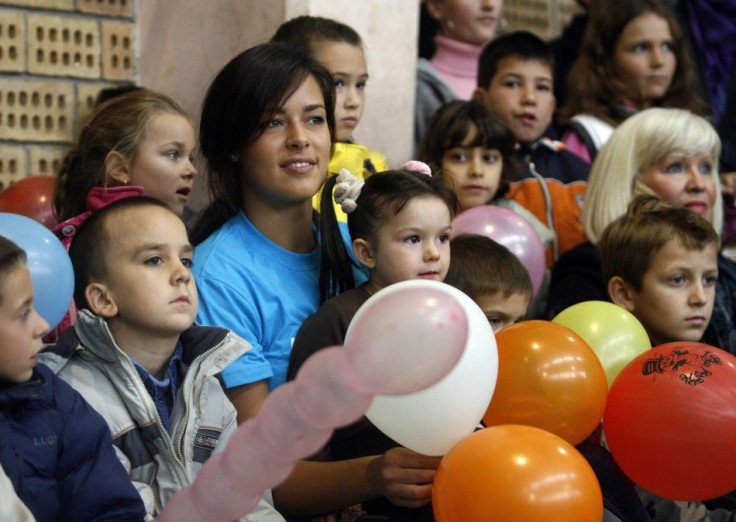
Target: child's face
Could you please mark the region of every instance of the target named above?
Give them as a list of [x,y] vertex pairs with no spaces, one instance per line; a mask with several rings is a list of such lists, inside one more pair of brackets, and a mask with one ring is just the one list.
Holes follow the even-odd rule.
[[443,179],[458,197],[460,210],[463,211],[473,207],[485,204],[495,196],[500,183],[503,165],[503,159],[499,150],[478,146],[470,146],[476,135],[477,130],[473,127],[461,145],[447,150],[442,158]]
[[330,42],[326,41],[315,44],[315,59],[327,68],[335,80],[336,91],[335,112],[337,141],[346,141],[350,139],[362,116],[365,103],[365,91],[368,75],[363,51],[361,47],[342,42]]
[[476,94],[486,106],[495,111],[511,131],[517,141],[524,143],[534,142],[542,136],[549,125],[556,105],[556,100],[553,93],[553,78],[550,66],[538,60],[522,60],[515,56],[509,56],[499,60],[496,71],[487,90],[478,88]]
[[614,67],[618,80],[624,84],[627,96],[642,109],[651,106],[654,101],[665,95],[672,81],[677,65],[673,44],[673,40],[668,22],[658,15],[649,12],[632,19],[625,27],[618,39],[614,52]]
[[452,39],[479,45],[491,40],[495,35],[498,21],[501,16],[503,0],[427,0],[427,7],[432,17],[440,23],[443,35]]
[[106,254],[107,275],[101,283],[106,289],[108,298],[114,305],[113,313],[106,317],[115,338],[122,346],[127,339],[165,339],[178,338],[179,334],[191,326],[198,309],[198,295],[191,271],[193,250],[182,221],[166,209],[150,206],[121,210],[117,218],[106,223],[108,237],[112,238]]
[[530,296],[520,293],[516,293],[512,294],[507,297],[501,292],[497,292],[492,294],[482,294],[474,299],[476,303],[485,314],[495,333],[519,321],[526,315],[530,301]]
[[310,202],[313,195],[320,189],[326,178],[331,146],[331,138],[327,122],[327,114],[322,93],[315,79],[310,75],[276,112],[272,120],[266,124],[265,131],[252,143],[243,148],[239,162],[246,204],[257,201],[272,206],[281,206],[296,203]]
[[717,260],[717,248],[714,243],[701,250],[688,250],[677,240],[670,240],[659,250],[653,254],[651,264],[644,276],[640,292],[632,289],[632,298],[627,307],[644,326],[654,346],[668,342],[679,341],[699,341],[708,325],[714,304],[715,284],[718,275]]
[[24,265],[20,265],[7,272],[0,285],[0,293],[3,297],[3,301],[0,307],[0,380],[15,383],[21,383],[29,380],[37,363],[37,354],[43,347],[42,338],[49,328],[48,324],[35,310],[33,306],[33,289],[29,271]]
[[[377,290],[397,282],[414,279],[426,279],[442,281],[446,275],[450,262],[450,248],[451,216],[447,206],[440,198],[427,196],[410,200],[398,214],[390,216],[378,229],[373,240],[369,245],[370,258],[364,261],[370,270],[370,284]],[[363,261],[365,257],[358,256]]]
[[164,202],[177,214],[181,215],[188,200],[191,191],[196,170],[192,162],[195,143],[194,129],[188,119],[176,114],[163,113],[156,116],[150,121],[144,141],[140,145],[129,165],[128,182],[132,185],[142,186],[146,195]]
[[713,223],[713,209],[716,199],[716,178],[714,174],[714,159],[708,155],[690,156],[682,151],[676,151],[667,155],[661,160],[642,172],[638,177],[641,181],[663,199],[675,204],[684,206]]

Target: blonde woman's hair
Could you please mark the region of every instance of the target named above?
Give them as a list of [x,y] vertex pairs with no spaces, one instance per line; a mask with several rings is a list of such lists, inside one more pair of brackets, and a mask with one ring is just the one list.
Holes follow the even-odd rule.
[[625,213],[632,198],[639,194],[654,194],[638,179],[638,175],[674,152],[683,152],[690,156],[705,155],[713,157],[713,171],[711,175],[715,178],[716,196],[713,211],[713,226],[720,234],[723,224],[723,206],[717,168],[721,147],[720,139],[711,124],[704,118],[682,109],[650,108],[632,116],[618,126],[607,143],[602,147],[592,166],[589,177],[582,217],[585,232],[590,241],[597,243],[606,226]]

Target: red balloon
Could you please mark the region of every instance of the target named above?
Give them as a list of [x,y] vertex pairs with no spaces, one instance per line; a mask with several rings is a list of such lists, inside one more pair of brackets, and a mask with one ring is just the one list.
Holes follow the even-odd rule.
[[53,213],[53,202],[56,180],[55,176],[33,176],[16,181],[0,193],[0,212],[18,214],[34,219],[50,229],[58,223]]
[[610,389],[604,420],[605,435],[613,457],[625,473],[643,488],[659,496],[673,500],[698,501],[717,497],[736,489],[736,357],[718,348],[695,342],[674,342],[658,346],[633,359],[620,373]]

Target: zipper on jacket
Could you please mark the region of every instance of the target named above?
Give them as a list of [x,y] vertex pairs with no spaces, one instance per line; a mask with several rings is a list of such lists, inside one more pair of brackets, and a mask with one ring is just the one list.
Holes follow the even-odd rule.
[[[184,461],[183,451],[183,442],[189,420],[190,411],[188,394],[182,393],[184,400],[184,413],[183,422],[180,424],[180,428],[176,430],[175,437],[176,442],[174,449],[181,461]],[[189,366],[182,382],[182,390],[185,390],[192,373],[192,368],[196,365],[201,366],[201,360],[224,345],[228,337],[227,333],[220,342],[208,350],[202,353],[193,359]]]
[[144,394],[148,397],[149,405],[153,405],[153,410],[155,414],[157,424],[161,432],[166,436],[169,448],[171,446],[174,459],[180,466],[184,472],[189,485],[193,482],[187,467],[176,450],[176,448],[172,443],[172,438],[164,426],[158,410],[143,381],[133,364],[132,360],[129,355],[118,346],[112,334],[106,321],[102,321],[108,335],[113,345],[119,352],[125,356],[141,388],[147,393]]

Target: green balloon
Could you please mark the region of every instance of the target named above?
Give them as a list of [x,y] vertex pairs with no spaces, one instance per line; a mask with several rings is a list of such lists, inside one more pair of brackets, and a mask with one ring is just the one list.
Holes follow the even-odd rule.
[[611,303],[602,301],[586,301],[572,306],[559,313],[552,321],[572,330],[585,340],[597,355],[606,374],[609,390],[616,377],[626,364],[642,353],[651,348],[651,343],[644,328],[635,316],[623,308]]

